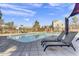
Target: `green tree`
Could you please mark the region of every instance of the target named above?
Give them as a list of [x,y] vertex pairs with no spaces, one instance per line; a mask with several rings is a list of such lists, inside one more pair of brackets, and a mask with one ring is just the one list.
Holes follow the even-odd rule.
[[2,13],[0,9],[0,19],[2,19]]
[[77,16],[75,16],[72,18],[72,22],[75,24],[77,24],[78,20]]
[[52,24],[48,27],[53,29],[51,30],[54,30],[54,25],[52,20]]
[[77,28],[78,19],[77,16],[74,16],[72,19],[73,28]]
[[11,33],[15,31],[16,29],[15,25],[14,27],[14,22],[12,21],[13,22],[9,22],[5,23],[6,27],[6,31],[7,29],[9,33]]
[[33,26],[34,30],[37,31],[39,30],[40,26],[39,22],[36,20]]
[[13,27],[14,26],[14,22],[12,21],[13,22],[8,22],[4,24],[7,25],[9,27]]
[[0,19],[0,26],[4,24],[4,23],[3,19]]
[[2,25],[4,24],[4,20],[2,18],[2,12],[0,10],[0,31],[2,34]]
[[0,25],[4,24],[4,22],[2,18],[2,12],[0,10]]

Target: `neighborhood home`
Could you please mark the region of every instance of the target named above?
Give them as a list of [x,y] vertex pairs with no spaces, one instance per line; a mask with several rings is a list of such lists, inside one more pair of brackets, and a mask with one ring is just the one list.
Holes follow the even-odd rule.
[[58,20],[54,20],[53,23],[54,31],[58,31],[59,32],[64,31],[65,25],[62,21]]

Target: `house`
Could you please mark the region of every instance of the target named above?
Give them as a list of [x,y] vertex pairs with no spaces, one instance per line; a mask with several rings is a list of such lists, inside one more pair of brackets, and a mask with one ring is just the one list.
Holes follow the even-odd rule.
[[65,25],[62,21],[58,20],[54,20],[53,23],[54,31],[59,31],[57,32],[61,31],[64,31]]

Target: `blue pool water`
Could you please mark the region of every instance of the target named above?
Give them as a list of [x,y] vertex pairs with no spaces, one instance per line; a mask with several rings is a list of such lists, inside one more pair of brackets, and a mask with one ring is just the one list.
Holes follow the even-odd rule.
[[10,36],[7,38],[14,40],[21,42],[30,42],[34,41],[45,38],[45,37],[50,36],[53,34],[51,33],[40,33],[36,34],[26,34],[22,35]]

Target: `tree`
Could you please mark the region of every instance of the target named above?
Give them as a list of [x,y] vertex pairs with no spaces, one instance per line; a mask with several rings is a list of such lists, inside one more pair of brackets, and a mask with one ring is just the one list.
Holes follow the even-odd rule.
[[72,18],[72,22],[75,24],[77,24],[78,20],[77,16],[75,16]]
[[2,19],[2,13],[0,9],[0,19]]
[[2,26],[4,23],[3,19],[2,18],[2,14],[0,10],[0,31],[2,34]]
[[3,19],[0,19],[0,26],[4,24],[4,23]]
[[52,20],[52,24],[48,27],[53,29],[51,30],[54,30],[54,25]]
[[38,21],[36,20],[33,26],[34,30],[37,31],[38,31],[38,30],[40,27],[40,25]]
[[13,22],[9,22],[5,23],[6,27],[6,31],[7,29],[9,33],[11,33],[15,31],[16,27],[14,26],[14,22],[12,21]]
[[52,20],[52,28],[54,28],[54,25]]
[[72,19],[73,28],[77,28],[78,19],[77,16],[74,16]]
[[7,25],[9,27],[13,27],[14,26],[14,22],[12,21],[13,22],[8,22],[4,24]]
[[4,22],[2,18],[2,14],[0,10],[0,25],[4,24]]

